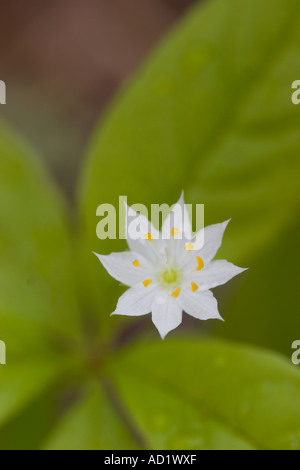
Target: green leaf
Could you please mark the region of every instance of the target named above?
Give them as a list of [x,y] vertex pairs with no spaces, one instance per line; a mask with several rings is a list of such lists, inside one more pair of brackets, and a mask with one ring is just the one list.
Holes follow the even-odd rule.
[[16,450],[14,449],[26,450],[39,449],[42,443],[51,430],[57,414],[57,381],[54,380],[53,383],[49,382],[44,390],[40,390],[38,395],[33,394],[27,404],[26,400],[16,414],[12,414],[11,418],[4,422],[0,428],[0,450]]
[[163,343],[146,344],[131,348],[129,352],[123,352],[113,359],[111,366],[113,379],[135,422],[146,438],[150,448],[161,449],[300,449],[300,409],[298,405],[300,389],[300,375],[297,369],[277,355],[243,346],[236,346],[224,343],[203,343],[192,341],[167,341]]
[[[298,59],[300,37],[297,0],[254,0],[250,1],[230,0],[214,0],[196,8],[157,50],[117,100],[96,134],[92,144],[80,195],[82,220],[81,247],[82,256],[81,283],[86,302],[92,299],[102,324],[106,328],[109,314],[114,308],[118,292],[113,296],[115,283],[99,265],[90,251],[107,252],[125,248],[125,242],[111,240],[103,242],[96,238],[96,207],[102,203],[113,203],[117,208],[119,195],[128,195],[128,203],[174,203],[184,188],[188,203],[205,203],[205,224],[223,221],[231,217],[233,221],[226,235],[220,255],[238,264],[251,265],[253,258],[269,243],[270,239],[297,215],[300,201],[299,176],[300,164],[299,109],[291,103],[291,84],[300,74],[300,63]],[[85,272],[92,276],[86,279]]]
[[[72,351],[72,361],[64,372],[64,382],[76,396],[84,389],[84,393],[75,404],[64,401],[64,388],[57,384],[61,403],[55,409],[51,426],[42,419],[40,437],[37,432],[24,442],[27,447],[43,440],[48,429],[52,430],[43,448],[108,449],[145,447],[161,449],[300,449],[299,370],[280,357],[263,351],[222,343],[201,343],[195,340],[138,345],[108,357],[112,351],[100,343],[93,317],[96,313],[106,341],[105,333],[122,323],[120,319],[109,320],[108,315],[114,308],[120,290],[94,257],[92,251],[107,252],[122,249],[126,244],[120,241],[99,242],[96,237],[96,207],[103,202],[117,204],[119,195],[128,195],[128,203],[174,203],[184,188],[187,202],[205,203],[207,223],[233,218],[221,254],[235,262],[252,266],[245,278],[228,326],[231,337],[254,339],[259,327],[264,326],[259,342],[266,345],[266,335],[276,337],[274,347],[290,348],[291,326],[281,329],[280,314],[288,306],[288,325],[299,325],[292,321],[297,313],[295,301],[285,304],[298,287],[297,243],[299,204],[299,109],[291,104],[291,82],[300,75],[298,13],[298,0],[226,0],[213,0],[202,7],[196,8],[162,45],[120,97],[93,141],[80,193],[80,233],[72,264],[66,219],[60,198],[32,151],[4,129],[0,129],[0,335],[7,342],[8,365],[0,368],[0,431],[13,437],[9,448],[19,447],[21,431],[27,433],[30,410],[41,400],[40,409],[44,410],[49,397],[43,398],[61,376],[65,352],[56,358],[42,359],[43,348],[70,347],[69,338],[78,338],[78,307],[72,279],[73,268],[77,271],[88,342],[83,347]],[[265,292],[266,296],[253,316],[251,328],[246,332],[255,303]],[[234,323],[248,301],[247,322]],[[97,384],[89,387],[91,374]],[[33,349],[37,357],[27,360]],[[283,270],[276,279],[278,266]]]
[[[46,438],[41,448],[54,450],[69,449],[94,449],[117,450],[146,448],[166,450],[181,449],[300,449],[300,411],[298,405],[300,386],[300,375],[298,369],[279,356],[259,349],[221,342],[200,342],[193,339],[189,341],[169,341],[136,345],[127,350],[114,354],[98,373],[98,377],[86,383],[75,400],[64,400],[64,406],[60,405],[60,412],[56,411],[53,415],[52,429]],[[51,379],[50,364],[44,363],[43,369],[34,368],[42,379],[37,387],[41,393],[45,385],[45,369]],[[15,370],[10,376],[18,377],[22,384],[25,367],[23,366],[17,375]],[[11,425],[10,434],[14,435]],[[6,383],[11,383],[6,376]],[[14,449],[13,440],[10,444]]]
[[116,412],[107,401],[99,384],[94,383],[85,394],[86,395],[67,412],[48,439],[44,447],[48,450],[120,450],[136,448],[136,445],[127,429],[120,421]]
[[21,349],[24,343],[30,349],[38,342],[41,349],[47,340],[55,338],[59,342],[58,334],[66,338],[78,337],[77,305],[72,280],[70,253],[70,243],[68,238],[66,222],[61,200],[34,153],[2,126],[0,130],[0,197],[1,201],[0,212],[0,313],[1,337],[7,344],[10,354]]
[[17,415],[38,396],[45,390],[61,377],[63,371],[66,367],[64,359],[59,362],[58,358],[54,359],[36,357],[30,358],[27,357],[23,359],[20,358],[18,362],[0,366],[0,428]]
[[[237,284],[237,288],[233,295],[220,302],[220,307],[226,321],[221,328],[216,324],[214,331],[219,335],[234,340],[243,337],[244,341],[270,348],[275,348],[286,355],[290,355],[292,341],[299,339],[300,327],[299,302],[297,294],[300,283],[300,273],[299,269],[300,263],[299,237],[300,227],[299,220],[296,220],[292,227],[287,228],[280,236],[274,236],[264,253],[257,257],[243,279]],[[218,297],[223,297],[216,292]]]

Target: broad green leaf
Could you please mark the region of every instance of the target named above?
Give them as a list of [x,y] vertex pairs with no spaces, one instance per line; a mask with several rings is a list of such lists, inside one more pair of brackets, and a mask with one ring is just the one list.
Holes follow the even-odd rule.
[[1,428],[10,420],[20,413],[30,403],[61,377],[66,368],[66,362],[61,358],[50,358],[32,357],[21,359],[16,363],[12,363],[0,366],[0,426]]
[[[43,440],[41,448],[58,450],[65,449],[103,449],[107,450],[148,448],[153,449],[300,449],[300,410],[298,405],[300,389],[300,377],[299,370],[277,355],[258,349],[221,342],[200,342],[193,339],[140,344],[114,354],[95,375],[94,379],[79,383],[80,375],[76,375],[73,362],[68,373],[67,362],[61,362],[61,369],[57,368],[57,362],[39,360],[25,361],[17,367],[1,367],[5,374],[1,380],[0,435],[5,430],[12,436],[8,448],[19,448],[21,434],[28,431],[28,423],[23,419],[38,406],[38,397],[64,377],[69,385],[78,383],[69,399],[63,398],[65,389],[61,385],[60,407],[52,410],[52,421],[40,423]],[[43,401],[40,408],[42,414],[46,412]],[[36,423],[36,417],[32,416],[32,423]],[[37,433],[33,441],[38,441]],[[30,449],[30,439],[26,445]]]
[[42,347],[46,340],[53,339],[59,343],[58,334],[69,339],[78,335],[78,327],[77,306],[72,279],[70,255],[70,248],[64,211],[62,207],[62,202],[40,163],[31,150],[1,126],[0,131],[0,265],[0,329],[1,339],[5,341],[10,354],[26,343],[29,348],[37,342]]
[[101,388],[100,384],[95,384],[89,389],[81,399],[80,402],[75,404],[72,409],[67,412],[48,439],[44,447],[48,450],[105,450],[130,449],[137,448],[135,443],[129,432],[121,421],[116,412],[108,401]]
[[[226,320],[222,327],[215,325],[217,334],[230,339],[240,339],[266,347],[279,349],[282,353],[290,356],[292,342],[300,338],[300,322],[298,293],[300,282],[300,273],[299,269],[300,263],[299,237],[300,227],[299,220],[296,220],[292,227],[285,230],[279,237],[275,235],[264,252],[255,261],[238,285],[238,289],[229,297],[219,304]],[[216,292],[216,296],[223,297]]]
[[12,414],[11,418],[4,422],[0,428],[0,450],[28,450],[39,449],[41,444],[52,428],[57,411],[57,398],[56,391],[57,383],[53,380],[53,384],[49,383],[47,387],[38,394],[37,396],[33,395],[28,403],[25,401],[22,408],[16,414]]
[[[75,395],[86,391],[75,404],[65,402],[62,388],[58,390],[63,406],[55,410],[50,434],[42,447],[52,449],[76,448],[99,449],[138,448],[143,441],[149,449],[300,449],[299,369],[276,355],[255,349],[223,343],[201,343],[195,340],[169,341],[139,345],[104,358],[111,350],[100,344],[94,317],[98,317],[103,334],[121,324],[121,320],[108,318],[121,291],[93,256],[91,251],[108,252],[124,248],[125,242],[114,241],[100,242],[96,237],[96,208],[101,202],[117,204],[119,195],[128,195],[128,203],[174,203],[184,188],[187,202],[205,203],[207,223],[233,218],[220,255],[250,267],[236,299],[229,302],[223,334],[289,349],[293,326],[297,332],[295,292],[298,286],[297,223],[299,211],[299,109],[291,104],[291,82],[300,76],[298,10],[298,0],[211,0],[193,11],[159,48],[116,102],[94,139],[80,192],[80,231],[72,265],[67,223],[61,200],[32,151],[4,129],[0,129],[0,338],[7,342],[7,365],[0,368],[0,434],[8,432],[12,437],[11,448],[18,447],[21,432],[28,432],[23,419],[64,373],[64,381],[71,386],[75,377]],[[78,337],[78,307],[71,276],[76,267],[88,342],[72,356],[69,369],[62,368],[65,355],[43,361],[41,353],[49,341],[53,349],[72,346],[69,340]],[[33,436],[32,442],[44,441],[45,427],[39,440]],[[31,360],[26,359],[32,350],[39,353]],[[90,388],[90,376],[91,372],[97,384]],[[112,384],[105,392],[101,383]],[[225,287],[226,296],[235,290]],[[281,315],[285,316],[286,324],[282,328]],[[255,310],[255,299],[262,302]]]
[[113,359],[111,366],[112,373],[118,392],[122,397],[136,424],[144,435],[150,448],[161,449],[300,449],[300,409],[299,405],[300,379],[299,371],[279,356],[261,350],[219,342],[215,343],[192,341],[167,341],[163,343],[146,344],[135,347]]
[[96,207],[102,203],[112,203],[117,207],[119,195],[128,195],[128,203],[174,203],[184,188],[188,203],[205,203],[205,224],[223,221],[232,217],[220,255],[238,264],[251,265],[254,259],[269,243],[271,238],[298,215],[300,198],[299,179],[300,162],[299,109],[291,103],[291,84],[300,74],[299,50],[300,32],[298,21],[299,11],[297,0],[213,0],[194,9],[157,50],[119,97],[99,128],[92,143],[80,194],[82,230],[80,248],[82,254],[81,283],[86,306],[92,300],[102,323],[106,328],[109,313],[113,310],[119,290],[91,253],[115,251],[125,248],[125,243],[113,240],[102,242],[96,238]]

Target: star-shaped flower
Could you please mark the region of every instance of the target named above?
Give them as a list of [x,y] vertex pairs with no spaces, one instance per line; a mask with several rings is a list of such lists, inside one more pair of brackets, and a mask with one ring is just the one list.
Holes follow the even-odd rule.
[[201,249],[197,250],[191,240],[191,226],[182,195],[179,201],[164,222],[160,234],[145,217],[128,208],[138,221],[143,237],[137,239],[127,238],[130,251],[115,253],[108,255],[96,255],[110,275],[130,288],[119,298],[116,310],[111,315],[141,316],[152,312],[152,320],[163,339],[171,331],[182,323],[183,311],[199,320],[217,319],[222,320],[218,310],[217,301],[210,289],[226,283],[232,278],[245,270],[230,263],[225,260],[213,260],[222,242],[223,235],[229,221],[209,226],[196,234],[196,240],[203,238],[204,243]]

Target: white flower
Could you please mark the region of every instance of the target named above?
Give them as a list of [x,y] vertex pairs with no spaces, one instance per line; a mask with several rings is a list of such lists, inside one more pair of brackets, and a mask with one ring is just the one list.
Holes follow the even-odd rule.
[[[212,261],[221,245],[224,232],[229,221],[209,226],[204,229],[204,247],[196,251],[190,241],[191,227],[189,219],[185,210],[183,194],[163,224],[161,237],[157,238],[157,231],[146,218],[135,213],[140,222],[140,226],[144,232],[144,239],[127,239],[130,251],[115,253],[108,255],[96,255],[110,275],[122,283],[130,287],[119,299],[116,310],[111,315],[141,316],[152,312],[152,321],[157,328],[162,338],[182,323],[183,311],[199,320],[218,319],[223,320],[218,311],[217,302],[210,289],[226,283],[232,278],[245,270],[223,260]],[[176,212],[176,207],[181,209]],[[195,236],[203,235],[199,233]]]

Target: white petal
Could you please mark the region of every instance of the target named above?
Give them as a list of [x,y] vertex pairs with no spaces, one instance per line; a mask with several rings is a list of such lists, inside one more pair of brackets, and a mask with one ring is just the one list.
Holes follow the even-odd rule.
[[219,313],[218,310],[217,300],[215,299],[213,295],[210,291],[202,292],[192,292],[192,290],[182,289],[178,298],[181,308],[188,314],[198,319],[203,320],[214,319],[218,319],[223,320]]
[[[148,278],[151,278],[151,272],[149,269],[149,262],[140,255],[133,252],[126,251],[124,252],[116,253],[112,253],[108,255],[101,255],[94,253],[98,258],[104,267],[110,275],[120,282],[128,286],[133,286]],[[132,263],[137,260],[141,266],[137,267],[132,264]]]
[[[127,219],[126,236],[128,245],[131,251],[143,254],[145,258],[149,259],[152,263],[156,263],[157,259],[159,258],[159,254],[157,248],[155,244],[155,240],[159,240],[160,236],[159,231],[154,228],[150,221],[144,216],[139,214],[130,207],[125,204],[126,208]],[[145,238],[150,233],[154,241],[152,242]],[[133,223],[138,233],[132,233]]]
[[182,310],[176,299],[168,295],[161,294],[156,297],[152,305],[152,320],[154,324],[158,330],[163,340],[167,334],[181,324],[182,320]]
[[204,245],[202,249],[198,250],[194,250],[185,252],[185,261],[181,267],[186,271],[192,270],[197,267],[197,263],[196,256],[201,256],[205,266],[214,258],[217,252],[221,245],[224,232],[230,220],[228,220],[222,223],[211,225],[206,227],[195,236],[201,239],[201,234],[199,233],[204,231]]
[[152,284],[145,288],[143,284],[140,284],[136,286],[129,289],[119,298],[116,310],[110,315],[120,315],[135,316],[139,316],[147,314],[151,312],[151,308],[155,295],[157,287]]
[[211,262],[207,265],[200,271],[195,271],[190,274],[188,280],[197,284],[199,288],[199,290],[204,291],[226,283],[231,279],[241,273],[248,269],[241,268],[225,260],[216,260]]
[[220,247],[221,246],[224,232],[230,220],[225,221],[225,222],[208,226],[204,228],[204,245],[202,249],[198,252],[205,264],[209,263],[215,256]]
[[[162,241],[161,245],[163,253],[167,247],[170,262],[178,266],[183,264],[185,259],[186,254],[185,247],[191,240],[192,235],[191,234],[192,230],[188,212],[186,209],[184,202],[184,195],[183,191],[178,202],[172,206],[171,210],[164,222],[162,228]],[[173,229],[176,229],[176,233],[171,234]]]
[[140,214],[137,212],[131,207],[125,204],[128,222],[127,233],[130,228],[130,222],[135,222],[136,228],[137,226],[138,231],[137,236],[138,234],[141,239],[144,239],[147,234],[150,233],[154,239],[158,239],[160,238],[160,234],[159,232],[148,219],[144,215]]
[[171,232],[173,228],[177,229],[179,233],[174,238],[178,237],[179,240],[184,236],[191,240],[191,233],[192,235],[191,225],[188,212],[185,206],[184,199],[184,193],[182,192],[181,196],[178,202],[172,206],[169,214],[163,223],[162,230],[162,235],[164,239],[171,239]]

